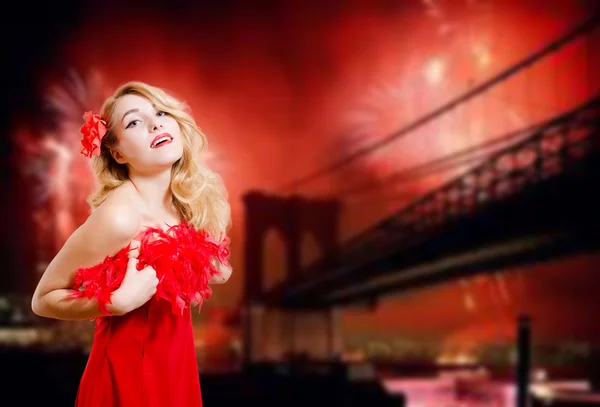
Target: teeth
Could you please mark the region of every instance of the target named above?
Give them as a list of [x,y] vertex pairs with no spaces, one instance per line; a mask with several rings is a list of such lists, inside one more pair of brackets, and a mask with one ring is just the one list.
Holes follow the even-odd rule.
[[157,142],[152,143],[151,147],[155,147],[160,143],[164,141],[170,140],[170,137],[166,136],[161,138],[157,140],[155,141]]

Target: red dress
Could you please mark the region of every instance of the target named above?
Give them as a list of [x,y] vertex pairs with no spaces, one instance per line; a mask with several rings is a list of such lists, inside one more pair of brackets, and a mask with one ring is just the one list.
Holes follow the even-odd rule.
[[196,231],[191,225],[184,222],[165,231],[155,228],[148,228],[142,233],[138,259],[138,270],[150,264],[155,268],[160,282],[153,298],[141,307],[122,316],[109,316],[105,304],[110,301],[110,293],[119,287],[125,273],[130,246],[125,247],[114,256],[109,256],[101,263],[92,267],[79,269],[76,274],[73,297],[97,298],[100,310],[108,316],[96,318],[95,334],[90,355],[78,389],[75,407],[202,407],[199,377],[193,337],[191,314],[191,306],[197,303],[200,309],[203,299],[209,299],[211,292],[207,282],[218,272],[211,261],[216,258],[227,267],[228,241],[226,237],[220,242],[213,240],[205,233]]

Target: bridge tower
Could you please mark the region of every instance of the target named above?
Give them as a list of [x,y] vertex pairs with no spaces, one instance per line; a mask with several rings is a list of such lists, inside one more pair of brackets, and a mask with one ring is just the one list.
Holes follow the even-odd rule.
[[245,280],[243,302],[244,358],[246,363],[283,359],[287,356],[302,355],[315,359],[328,359],[340,353],[341,346],[337,311],[333,309],[305,310],[287,309],[267,304],[265,300],[266,287],[264,249],[265,239],[270,230],[275,229],[283,239],[285,246],[285,281],[290,282],[301,278],[301,245],[303,236],[308,233],[320,247],[322,255],[328,258],[335,252],[338,242],[341,205],[340,201],[307,199],[299,196],[282,197],[271,195],[258,191],[250,191],[244,195],[243,200],[245,208]]

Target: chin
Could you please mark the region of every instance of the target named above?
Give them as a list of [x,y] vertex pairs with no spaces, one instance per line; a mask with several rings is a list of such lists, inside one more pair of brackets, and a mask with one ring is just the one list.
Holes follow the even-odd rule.
[[173,149],[163,148],[162,152],[157,150],[153,161],[157,164],[161,165],[172,165],[183,157],[183,153],[182,149],[172,148]]

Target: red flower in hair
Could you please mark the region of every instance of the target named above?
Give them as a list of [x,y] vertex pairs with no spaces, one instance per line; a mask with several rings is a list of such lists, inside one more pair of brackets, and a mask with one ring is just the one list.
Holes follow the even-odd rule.
[[102,138],[107,133],[106,122],[101,117],[100,115],[87,111],[83,116],[85,123],[80,127],[80,132],[83,137],[81,141],[82,147],[81,154],[89,158],[93,155],[100,156],[100,147]]

